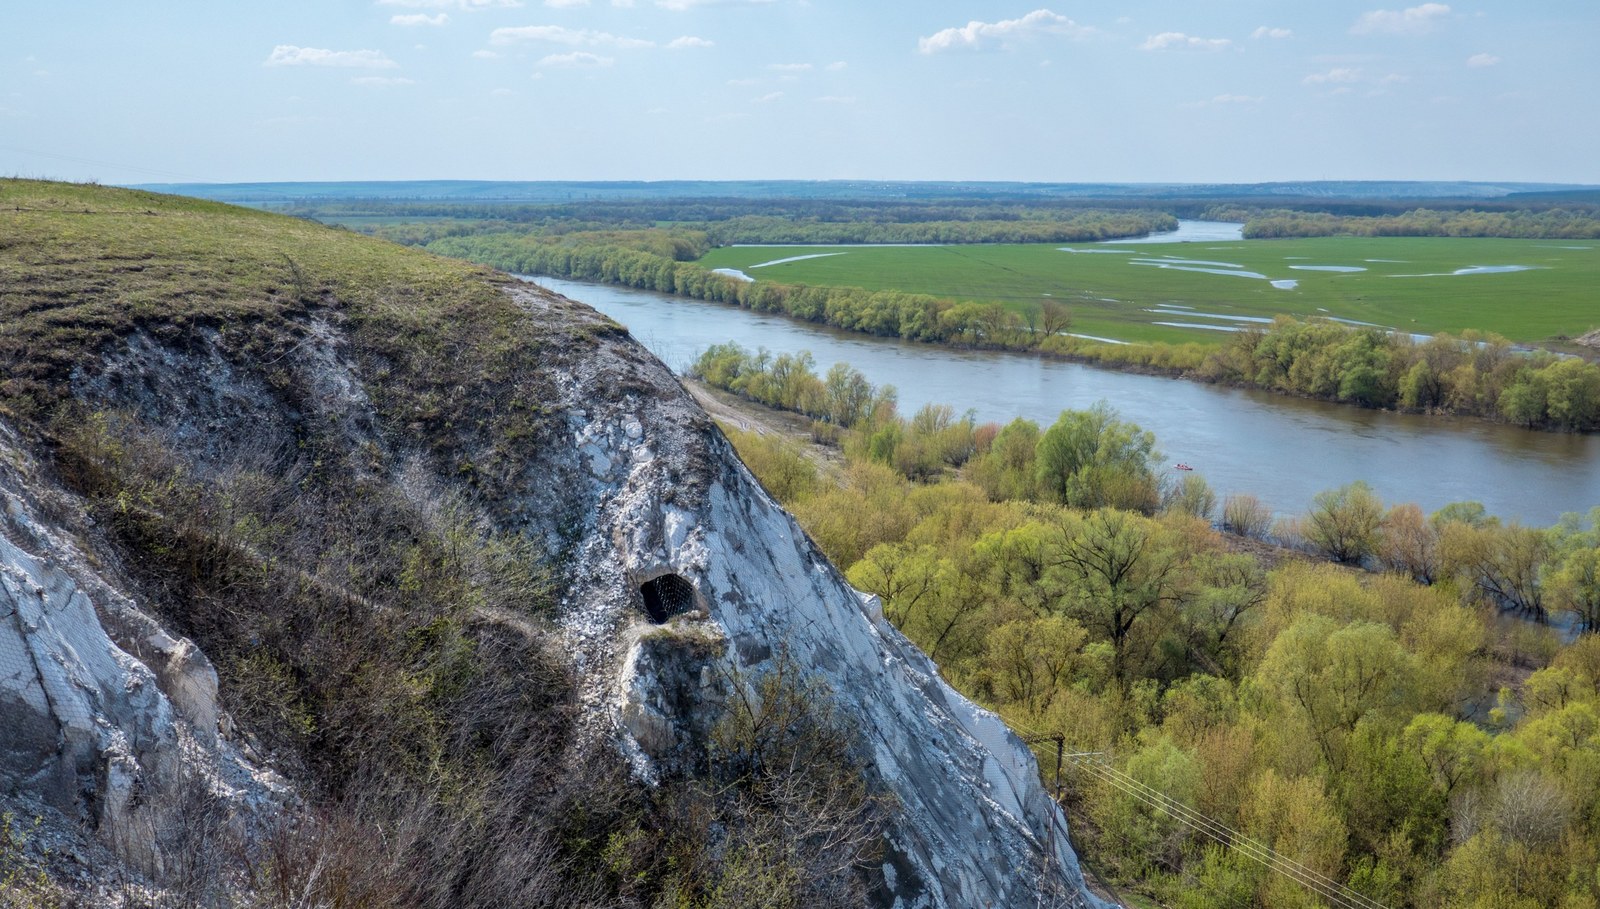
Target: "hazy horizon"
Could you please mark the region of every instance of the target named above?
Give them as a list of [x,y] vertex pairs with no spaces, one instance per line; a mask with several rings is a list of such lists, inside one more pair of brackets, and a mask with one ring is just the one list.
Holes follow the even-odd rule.
[[1139,5],[935,0],[914,4],[850,4],[827,0],[376,0],[334,5],[303,0],[240,8],[177,0],[156,9],[92,0],[67,13],[40,5],[12,11],[0,47],[0,173],[118,183],[459,180],[548,181],[804,180],[1189,184],[1394,180],[1597,184],[1599,62],[1588,46],[1600,29],[1600,6],[1578,1],[1387,4],[1378,0],[1298,6],[1243,0],[1213,10],[1174,0]]

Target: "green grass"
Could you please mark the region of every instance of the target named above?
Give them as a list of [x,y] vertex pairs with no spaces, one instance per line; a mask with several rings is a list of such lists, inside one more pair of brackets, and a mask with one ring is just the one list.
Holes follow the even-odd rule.
[[0,402],[27,411],[59,400],[74,369],[91,361],[107,343],[139,329],[169,340],[199,327],[216,330],[263,355],[298,343],[306,313],[318,308],[393,339],[378,342],[386,354],[450,357],[450,351],[427,351],[467,314],[510,308],[494,287],[505,279],[488,270],[289,217],[187,198],[88,185],[0,179],[0,387]]
[[[1074,315],[1071,331],[1132,341],[1219,342],[1226,335],[1214,330],[1175,328],[1154,323],[1241,324],[1223,319],[1146,311],[1165,304],[1226,316],[1332,316],[1422,333],[1484,329],[1520,342],[1539,343],[1579,335],[1600,325],[1600,242],[1445,238],[1313,238],[1209,243],[1070,245],[1074,249],[1127,249],[1131,254],[1062,252],[1060,244],[913,247],[730,247],[714,250],[699,262],[707,268],[740,268],[759,281],[898,290],[1001,303],[1024,312],[1049,296],[1068,303]],[[1132,265],[1130,260],[1165,257],[1232,263],[1272,279],[1298,280],[1295,290],[1276,289],[1266,280]],[[1539,266],[1524,272],[1433,277],[1396,276],[1439,273],[1479,265]],[[1291,265],[1346,265],[1367,268],[1363,273],[1332,273],[1294,270]],[[750,265],[812,253],[843,253],[751,270]]]

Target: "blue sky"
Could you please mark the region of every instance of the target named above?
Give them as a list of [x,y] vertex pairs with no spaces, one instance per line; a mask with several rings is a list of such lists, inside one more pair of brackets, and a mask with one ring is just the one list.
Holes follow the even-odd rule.
[[1600,183],[1600,4],[1590,0],[1483,0],[1475,2],[1196,0],[1139,3],[960,0],[361,0],[8,2],[0,13],[0,174],[125,182],[375,179],[907,179],[1165,182],[1243,182],[1327,179],[1470,179]]

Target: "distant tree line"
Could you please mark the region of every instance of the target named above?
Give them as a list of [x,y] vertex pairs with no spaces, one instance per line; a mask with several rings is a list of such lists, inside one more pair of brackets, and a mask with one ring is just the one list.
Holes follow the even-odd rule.
[[746,200],[730,199],[537,205],[362,201],[303,204],[286,209],[297,216],[357,225],[361,229],[401,243],[420,244],[444,237],[506,232],[530,232],[544,237],[584,231],[662,229],[705,232],[713,246],[741,243],[978,243],[1085,242],[1134,236],[1175,229],[1178,221],[1169,213],[1147,209],[1108,210],[1059,205],[1005,204],[987,202],[922,204],[858,204],[821,200]]
[[642,232],[607,235],[605,243],[595,244],[591,235],[554,240],[513,234],[443,238],[427,246],[433,252],[479,262],[513,272],[603,282],[733,304],[755,311],[784,313],[800,319],[881,336],[985,348],[1027,350],[1063,340],[1059,335],[1071,322],[1065,304],[1047,300],[1038,307],[1018,312],[996,303],[983,303],[901,292],[741,281],[676,257],[695,258],[693,239],[678,242],[670,256],[652,238],[664,232]]
[[1542,211],[1524,210],[1502,211],[1469,210],[1453,211],[1418,209],[1398,214],[1378,216],[1349,216],[1318,212],[1279,210],[1252,213],[1245,223],[1244,236],[1248,239],[1294,238],[1336,236],[1375,237],[1454,237],[1552,239],[1600,239],[1600,219],[1593,208],[1551,208]]
[[1110,366],[1162,373],[1376,408],[1477,416],[1532,428],[1577,431],[1600,430],[1600,365],[1550,354],[1519,352],[1503,337],[1471,331],[1419,341],[1407,335],[1319,320],[1302,322],[1282,317],[1269,327],[1235,332],[1220,347],[1192,344],[1113,345],[1064,335],[1072,320],[1065,304],[1050,300],[1020,311],[1005,306],[900,292],[741,281],[692,264],[706,238],[701,233],[608,232],[605,245],[591,245],[591,234],[550,241],[518,234],[444,238],[428,246],[431,250],[515,272],[610,283],[736,305],[875,335],[977,348],[1031,351]]

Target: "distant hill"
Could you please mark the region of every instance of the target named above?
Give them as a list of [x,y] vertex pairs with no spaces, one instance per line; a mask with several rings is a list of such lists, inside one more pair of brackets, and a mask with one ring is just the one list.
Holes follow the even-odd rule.
[[1577,191],[1600,192],[1597,186],[1508,182],[1419,181],[1311,181],[1250,184],[969,182],[963,181],[521,181],[429,180],[425,181],[374,181],[141,184],[139,189],[238,203],[265,204],[357,199],[555,203],[559,202],[686,198],[816,198],[872,200],[973,198],[1186,199],[1218,198],[1425,199],[1496,199],[1523,193],[1562,194]]

